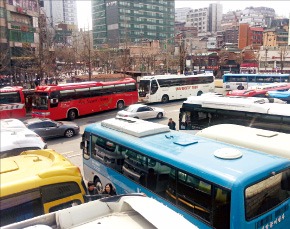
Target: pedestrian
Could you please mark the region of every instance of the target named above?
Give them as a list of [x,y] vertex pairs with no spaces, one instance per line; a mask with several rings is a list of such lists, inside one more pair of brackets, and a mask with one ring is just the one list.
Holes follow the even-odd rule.
[[169,129],[174,130],[176,130],[176,123],[171,119],[173,118],[169,118],[168,124],[169,128]]
[[89,181],[88,184],[88,194],[90,195],[94,195],[99,194],[98,190],[95,186],[94,182],[93,181]]
[[103,192],[101,193],[103,194],[107,194],[111,196],[117,195],[116,194],[116,192],[111,183],[107,183],[105,186],[105,188]]

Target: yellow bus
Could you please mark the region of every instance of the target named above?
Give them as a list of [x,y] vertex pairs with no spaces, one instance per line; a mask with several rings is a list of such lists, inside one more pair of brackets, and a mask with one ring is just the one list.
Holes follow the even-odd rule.
[[0,226],[2,226],[27,219],[44,214],[84,203],[86,188],[79,168],[73,164],[63,156],[51,149],[46,149],[42,150],[37,150],[23,151],[20,155],[1,159],[0,172],[1,189],[0,190]]

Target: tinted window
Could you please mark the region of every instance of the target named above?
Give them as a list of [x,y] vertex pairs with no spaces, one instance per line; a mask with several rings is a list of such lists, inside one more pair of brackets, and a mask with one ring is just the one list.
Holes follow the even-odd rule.
[[68,182],[64,183],[61,183],[44,186],[41,189],[43,201],[43,203],[53,202],[52,201],[60,199],[81,193],[81,190],[78,184],[74,182]]
[[53,122],[46,121],[44,122],[43,123],[43,127],[47,128],[48,127],[56,127],[57,125],[57,124]]
[[75,99],[76,95],[76,94],[75,90],[62,90],[64,91],[60,91],[60,101],[69,101]]
[[0,94],[0,104],[5,104],[16,103],[20,103],[21,101],[20,95],[19,92],[3,92],[1,93]]
[[76,91],[76,97],[74,98],[78,99],[91,97],[90,96],[90,89],[88,88],[82,88],[74,90]]
[[44,127],[44,123],[34,123],[32,124],[28,124],[28,128],[30,129],[43,128]]

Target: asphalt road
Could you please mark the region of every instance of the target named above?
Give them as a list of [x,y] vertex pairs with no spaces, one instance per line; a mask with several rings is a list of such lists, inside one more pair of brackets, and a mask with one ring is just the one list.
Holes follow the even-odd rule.
[[[53,149],[58,152],[62,154],[66,157],[73,163],[78,166],[82,170],[82,158],[80,146],[81,138],[82,134],[84,130],[87,125],[107,119],[115,117],[118,110],[110,110],[112,111],[107,111],[82,117],[75,120],[75,121],[80,127],[80,134],[69,139],[65,138],[59,138],[51,139],[47,140],[48,148]],[[165,104],[160,103],[150,104],[151,106],[155,106],[160,107],[164,109],[166,113],[162,119],[151,119],[150,121],[167,125],[168,119],[171,118],[175,121],[177,125],[177,130],[178,127],[179,110],[184,100],[173,101]],[[216,92],[223,93],[225,92],[220,88],[216,88]]]

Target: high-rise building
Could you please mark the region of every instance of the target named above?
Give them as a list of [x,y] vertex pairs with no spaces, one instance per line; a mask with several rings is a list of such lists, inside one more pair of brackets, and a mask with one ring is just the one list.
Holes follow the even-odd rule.
[[196,9],[190,10],[187,15],[187,20],[188,22],[192,22],[195,27],[197,27],[199,33],[204,33],[209,32],[213,33],[221,30],[222,13],[222,5],[218,3],[214,3],[209,5],[209,7],[207,7]]
[[174,35],[175,2],[173,1],[162,0],[156,1],[151,0],[135,1],[123,1],[101,0],[92,1],[92,23],[94,46],[101,46],[105,45],[114,46],[131,42],[139,42],[143,40],[164,40],[173,39]]
[[175,21],[180,22],[186,22],[187,18],[187,16],[188,12],[192,9],[189,7],[184,7],[182,8],[176,8],[175,11]]
[[52,26],[54,26],[61,23],[68,24],[72,24],[77,25],[77,18],[76,1],[74,0],[44,0],[43,3],[43,10],[44,10],[49,23]]
[[203,7],[205,8],[194,9],[190,10],[187,16],[187,20],[188,22],[192,22],[195,27],[197,28],[199,34],[200,33],[204,33],[209,31],[209,8],[207,7]]
[[209,5],[209,32],[216,32],[221,30],[221,25],[223,10],[222,5],[218,3],[213,3]]

